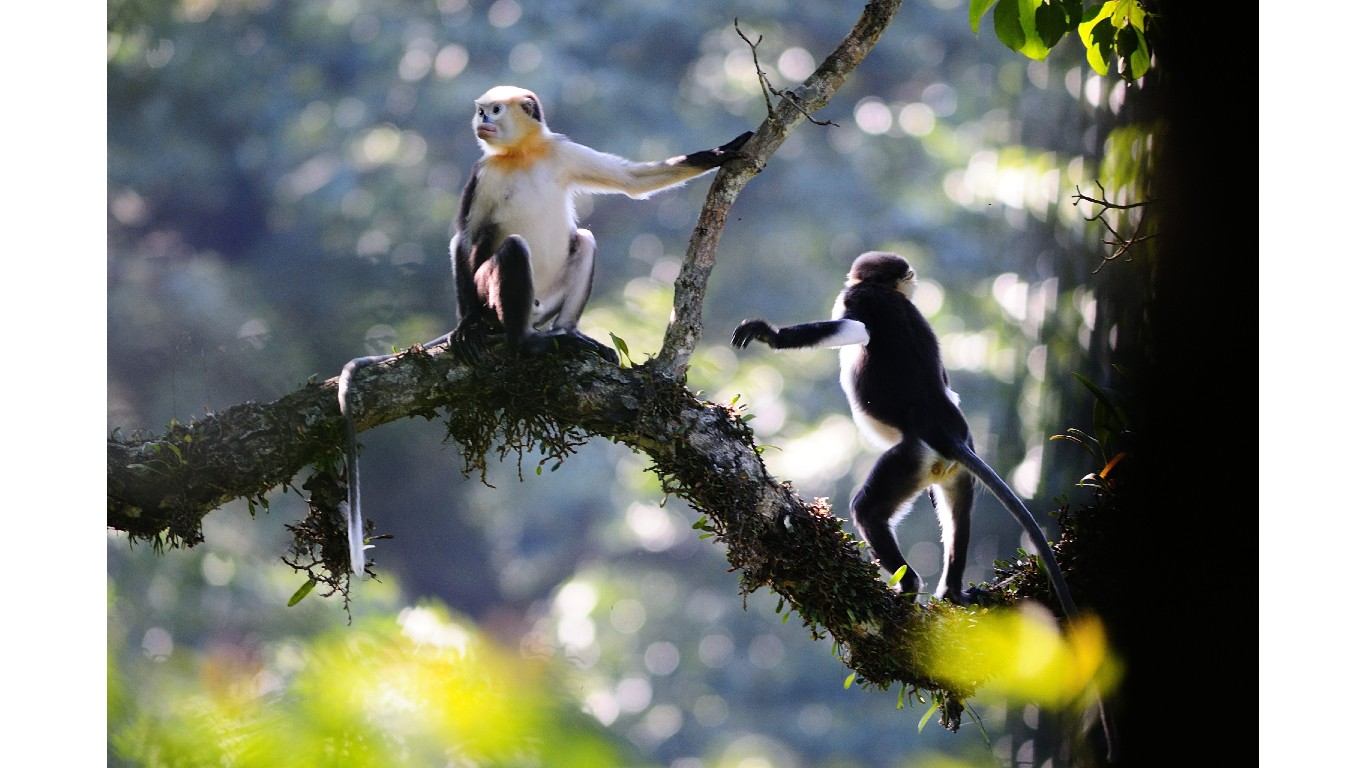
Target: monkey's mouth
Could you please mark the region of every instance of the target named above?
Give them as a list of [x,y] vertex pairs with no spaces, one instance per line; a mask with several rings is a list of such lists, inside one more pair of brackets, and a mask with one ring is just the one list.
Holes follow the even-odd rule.
[[497,135],[497,129],[494,125],[482,124],[476,127],[476,135],[482,139],[487,139]]

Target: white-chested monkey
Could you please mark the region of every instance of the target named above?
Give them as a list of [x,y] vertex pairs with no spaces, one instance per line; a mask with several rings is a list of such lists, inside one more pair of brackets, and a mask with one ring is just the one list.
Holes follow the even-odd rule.
[[509,347],[541,349],[558,338],[589,346],[615,361],[614,350],[581,334],[576,328],[591,291],[596,243],[588,230],[577,228],[574,193],[622,193],[637,199],[680,185],[732,159],[753,134],[747,131],[721,147],[652,162],[638,162],[583,146],[549,130],[541,102],[532,91],[512,86],[497,86],[477,99],[473,127],[484,155],[476,162],[463,195],[456,233],[450,246],[459,314],[453,340],[465,340],[481,321],[491,321],[504,331]]
[[[963,589],[976,480],[980,480],[1013,515],[1037,550],[1068,622],[1077,619],[1077,609],[1050,545],[1032,513],[976,451],[956,393],[950,387],[935,333],[912,300],[916,284],[915,272],[904,258],[890,252],[867,252],[856,258],[833,308],[832,319],[777,328],[761,318],[745,320],[733,331],[732,344],[742,349],[756,339],[775,349],[839,347],[840,381],[856,424],[867,438],[885,449],[852,499],[850,509],[853,522],[883,568],[892,574],[906,567],[901,583],[914,594],[923,590],[924,582],[903,558],[893,529],[919,494],[927,489],[940,521],[944,551],[943,573],[935,597],[963,605],[973,601],[974,593]],[[1112,729],[1102,700],[1096,695],[1111,763],[1115,757]]]
[[[591,292],[596,244],[590,231],[578,227],[573,197],[577,193],[622,193],[638,200],[682,184],[735,158],[753,133],[747,131],[723,146],[652,162],[634,161],[579,144],[549,130],[540,98],[528,89],[508,85],[493,87],[476,100],[472,128],[483,154],[475,163],[464,190],[450,248],[458,317],[453,332],[423,345],[428,348],[449,339],[453,342],[480,341],[487,329],[503,332],[510,352],[541,352],[563,343],[588,349],[615,363],[618,357],[614,349],[581,333],[577,327]],[[348,396],[351,379],[358,368],[392,358],[393,354],[352,359],[339,377],[339,402],[347,423],[348,500],[346,514],[353,572],[362,575],[365,568],[355,427]]]

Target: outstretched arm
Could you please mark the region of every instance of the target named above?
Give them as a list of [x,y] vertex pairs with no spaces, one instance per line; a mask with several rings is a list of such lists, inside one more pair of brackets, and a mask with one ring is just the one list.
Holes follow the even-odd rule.
[[775,349],[830,347],[867,343],[869,338],[866,326],[861,322],[849,319],[842,319],[804,323],[778,328],[761,319],[750,319],[741,323],[734,331],[731,343],[734,347],[745,348],[751,341],[758,340]]
[[676,186],[717,167],[738,156],[740,148],[753,136],[753,131],[747,131],[726,144],[713,148],[654,162],[637,162],[562,139],[561,150],[564,154],[566,172],[572,185],[584,191],[598,193],[622,193],[637,199],[644,199],[656,192]]

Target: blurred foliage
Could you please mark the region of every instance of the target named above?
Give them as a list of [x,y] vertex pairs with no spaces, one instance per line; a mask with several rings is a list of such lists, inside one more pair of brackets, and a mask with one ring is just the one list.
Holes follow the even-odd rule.
[[[172,676],[156,675],[154,679],[184,685],[182,690],[159,690],[157,697],[130,697],[127,675],[142,664],[110,669],[110,760],[147,765],[226,765],[278,768],[335,765],[386,767],[449,765],[582,767],[649,764],[596,723],[589,727],[573,696],[555,686],[569,675],[552,671],[556,662],[549,656],[535,658],[502,648],[465,621],[457,621],[438,605],[404,607],[397,615],[375,615],[351,627],[334,628],[307,639],[292,638],[255,647],[249,654],[232,647],[209,649],[196,658],[151,659],[147,664],[167,663],[176,668]],[[111,653],[126,638],[111,637]]]
[[[109,537],[110,765],[229,763],[292,728],[321,755],[399,747],[415,759],[451,744],[427,738],[452,699],[422,691],[420,673],[485,684],[565,742],[621,750],[621,762],[671,767],[992,765],[1027,748],[1038,762],[1058,749],[1055,716],[1032,705],[975,703],[982,738],[914,726],[932,707],[888,692],[843,689],[847,670],[830,648],[752,594],[745,605],[721,548],[692,529],[695,512],[665,495],[643,456],[601,440],[581,446],[560,471],[522,476],[513,462],[487,464],[486,484],[466,478],[441,424],[415,420],[364,433],[368,508],[377,534],[374,574],[352,592],[351,616],[323,589],[290,606],[302,578],[279,558],[290,549],[288,525],[309,515],[299,497],[281,491],[252,523],[241,503],[208,518],[204,544],[161,554]],[[153,429],[243,401],[275,398],[312,377],[331,378],[348,359],[434,339],[454,322],[446,244],[475,145],[468,126],[472,99],[495,83],[519,83],[542,95],[551,128],[598,148],[648,160],[711,146],[759,123],[764,112],[749,48],[732,27],[738,10],[724,3],[645,3],[298,0],[112,0],[108,5],[108,429]],[[874,456],[856,436],[836,381],[833,352],[740,356],[726,344],[736,322],[760,314],[782,324],[825,316],[854,255],[874,247],[906,254],[921,276],[920,303],[937,330],[981,451],[1027,498],[1050,498],[1095,469],[1089,456],[1045,437],[1090,421],[1094,399],[1073,372],[1104,388],[1140,331],[1146,265],[1119,261],[1099,273],[1104,234],[1070,195],[1099,182],[1115,202],[1146,200],[1149,149],[1161,126],[1142,119],[1142,84],[1100,75],[1082,48],[1057,45],[1040,61],[977,39],[963,0],[907,4],[879,45],[821,115],[835,124],[800,128],[740,197],[727,225],[704,309],[706,332],[688,375],[701,396],[745,409],[772,472],[840,514]],[[706,183],[647,199],[581,198],[578,208],[600,245],[594,294],[582,327],[600,341],[618,337],[638,363],[656,350],[669,314],[671,286]],[[855,11],[816,0],[760,1],[740,11],[740,22],[775,88],[796,84],[847,30]],[[1019,528],[990,498],[977,511],[969,579],[1019,547]],[[467,634],[480,654],[459,661],[411,640],[396,619],[406,605]],[[929,579],[939,571],[938,528],[926,505],[900,527],[910,562]],[[412,701],[431,703],[433,720],[393,718],[398,701],[360,698],[359,689],[381,690],[385,671]]]

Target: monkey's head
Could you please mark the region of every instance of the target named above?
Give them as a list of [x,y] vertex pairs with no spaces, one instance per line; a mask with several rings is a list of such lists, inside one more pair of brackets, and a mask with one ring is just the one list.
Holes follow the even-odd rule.
[[486,153],[495,154],[513,151],[527,139],[545,135],[548,131],[540,101],[534,92],[520,87],[503,85],[492,88],[475,100],[476,107],[472,125],[479,144]]
[[901,291],[908,299],[912,298],[917,284],[915,271],[902,256],[888,252],[866,252],[855,260],[848,275],[846,286],[852,286],[861,282],[884,286]]

